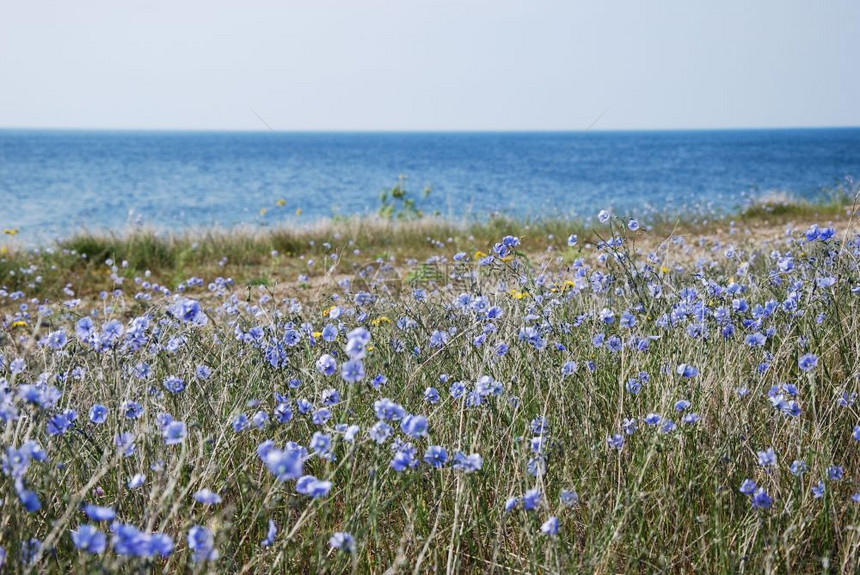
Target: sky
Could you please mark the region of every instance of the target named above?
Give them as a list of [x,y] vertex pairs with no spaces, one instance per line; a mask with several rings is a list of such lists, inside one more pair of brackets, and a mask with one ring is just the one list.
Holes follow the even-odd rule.
[[131,129],[279,130],[539,130],[644,129],[845,126],[860,126],[860,3],[856,0],[585,1],[499,0],[425,1],[333,0],[210,0],[0,1],[0,127]]

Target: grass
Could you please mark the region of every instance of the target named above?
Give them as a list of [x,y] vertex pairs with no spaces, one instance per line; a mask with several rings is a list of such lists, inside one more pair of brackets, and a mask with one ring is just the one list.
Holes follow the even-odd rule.
[[[704,223],[652,221],[648,231],[630,232],[621,218],[593,226],[567,221],[517,222],[499,219],[466,227],[432,219],[410,222],[351,220],[306,229],[237,234],[78,236],[52,249],[7,254],[3,274],[0,376],[7,378],[0,401],[6,450],[37,440],[49,459],[22,466],[7,452],[0,536],[13,571],[365,572],[728,573],[855,571],[860,559],[859,504],[852,501],[860,475],[856,434],[860,336],[857,284],[860,244],[842,205],[782,209],[776,205]],[[173,538],[171,553],[128,555],[128,542],[82,512],[84,502],[110,506],[123,524]],[[296,477],[276,477],[277,451],[261,458],[269,440],[290,459],[289,441],[308,449],[301,471],[332,484],[319,499],[300,493]],[[428,431],[410,436],[401,415],[390,421],[391,437],[377,443],[383,397],[428,420]],[[91,523],[107,535],[105,551],[95,555],[76,548],[72,533]],[[836,221],[838,234],[808,242],[802,233],[811,218]],[[508,234],[522,239],[511,254],[481,265],[480,259]],[[184,440],[167,445],[164,413],[185,424]],[[423,461],[429,446],[443,446],[450,459],[440,470]],[[396,264],[361,277],[354,270],[380,256]],[[340,372],[352,353],[365,376],[351,383]],[[482,458],[477,470],[451,465],[457,452]],[[220,494],[221,503],[206,506],[193,498],[204,487]],[[350,341],[359,326],[371,335],[363,356]],[[340,531],[355,538],[350,549],[331,548],[330,539]],[[98,403],[110,409],[105,423],[93,424],[88,411]],[[41,508],[27,513],[22,488],[36,493]],[[523,496],[532,489],[542,494],[534,510],[524,510]],[[805,226],[788,240],[782,229],[789,218]],[[134,435],[133,453],[115,443],[121,432]],[[328,376],[317,366],[326,354],[338,363]],[[777,464],[761,465],[758,453],[773,448]],[[738,490],[747,478],[762,490],[751,496]],[[173,375],[185,381],[181,392],[164,384]],[[129,401],[140,403],[141,417],[128,418]],[[188,541],[195,526],[213,538]],[[142,487],[128,487],[131,476],[146,474]],[[141,534],[131,549],[152,551]],[[124,326],[123,335],[111,338],[114,318]],[[810,370],[799,359],[811,353],[818,361]],[[601,238],[624,238],[623,244],[597,245]],[[805,462],[805,474],[791,472],[794,460]],[[550,517],[559,520],[559,532],[548,535]],[[278,533],[264,547],[271,519]],[[569,233],[581,235],[575,248],[566,246]],[[438,389],[439,401],[428,401],[427,388]],[[69,342],[51,347],[61,330]],[[451,259],[459,251],[469,252],[467,262]],[[93,318],[92,335],[79,321]],[[361,427],[351,441],[345,428]]]
[[[127,280],[148,272],[150,280],[175,285],[189,275],[189,270],[204,275],[228,274],[241,285],[248,285],[264,277],[269,281],[324,276],[332,263],[331,254],[339,259],[339,271],[349,274],[370,259],[384,259],[402,267],[411,260],[424,260],[446,251],[486,251],[503,235],[512,234],[527,240],[531,255],[564,248],[569,234],[577,234],[583,243],[598,243],[593,222],[563,218],[521,219],[498,216],[479,222],[458,222],[438,217],[405,220],[359,217],[325,220],[300,227],[202,229],[172,234],[144,228],[126,232],[82,232],[36,251],[10,243],[0,255],[0,276],[9,290],[27,289],[36,296],[56,297],[70,280],[90,294],[111,288],[115,282],[103,264],[107,261],[125,264],[114,272]],[[800,222],[844,220],[851,211],[852,199],[835,192],[821,201],[809,203],[771,195],[734,214],[678,218],[664,214],[652,214],[646,222],[653,237],[715,233],[727,230],[731,224],[755,229],[780,226],[795,220]]]

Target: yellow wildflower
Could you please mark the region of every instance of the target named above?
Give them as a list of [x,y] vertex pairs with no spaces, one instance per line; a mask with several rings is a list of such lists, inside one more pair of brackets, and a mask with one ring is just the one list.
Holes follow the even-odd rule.
[[510,293],[515,299],[520,300],[521,300],[530,296],[531,295],[527,292],[514,289],[510,291]]
[[478,250],[475,253],[475,258],[480,259],[482,259],[486,257],[487,255],[485,252]]
[[377,326],[383,323],[391,323],[391,319],[386,316],[379,316],[381,317],[375,319],[371,321],[372,326]]
[[11,327],[15,328],[20,327],[25,327],[27,326],[27,322],[23,320],[17,320],[19,321],[14,321],[11,325]]
[[16,228],[7,228],[3,230],[3,233],[7,235],[14,236],[18,234],[20,229]]
[[282,198],[278,200],[277,201],[277,205],[282,207],[286,205],[286,200]]

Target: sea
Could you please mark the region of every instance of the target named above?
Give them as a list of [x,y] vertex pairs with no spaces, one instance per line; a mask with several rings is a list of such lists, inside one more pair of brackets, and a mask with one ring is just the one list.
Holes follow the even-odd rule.
[[860,177],[860,128],[679,131],[545,132],[213,132],[36,130],[0,130],[0,228],[17,229],[24,241],[41,241],[82,231],[122,231],[141,225],[172,232],[204,227],[303,225],[325,218],[376,214],[381,207],[380,192],[400,184],[421,212],[459,220],[475,220],[500,215],[537,219],[549,217],[591,218],[602,208],[645,219],[649,214],[693,213],[706,216],[734,211],[761,197],[820,199],[838,189],[856,187],[851,177]]

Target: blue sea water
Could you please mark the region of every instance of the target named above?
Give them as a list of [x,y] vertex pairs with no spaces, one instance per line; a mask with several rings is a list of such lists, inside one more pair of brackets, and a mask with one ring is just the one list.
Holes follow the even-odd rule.
[[[18,227],[26,239],[68,234],[79,229],[122,229],[135,221],[173,231],[192,226],[301,222],[334,215],[369,214],[378,210],[380,190],[396,184],[401,174],[424,210],[458,218],[483,218],[496,211],[518,216],[589,216],[608,205],[628,213],[729,210],[739,208],[751,197],[774,191],[813,199],[848,176],[860,176],[860,128],[831,129],[550,133],[329,133],[70,131],[0,130],[0,227]],[[421,193],[427,185],[433,190],[426,200]],[[276,204],[283,197],[286,207]]]

